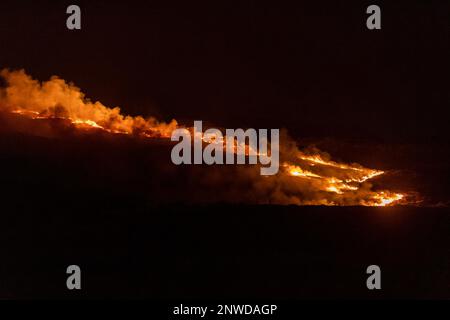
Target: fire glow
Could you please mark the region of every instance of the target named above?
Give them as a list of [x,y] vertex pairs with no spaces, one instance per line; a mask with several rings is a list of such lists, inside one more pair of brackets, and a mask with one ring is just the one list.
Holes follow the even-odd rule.
[[[239,170],[240,174],[245,175],[260,196],[256,202],[263,203],[309,205],[347,205],[384,206],[398,204],[405,198],[404,194],[383,190],[373,190],[370,180],[384,174],[382,170],[369,169],[357,164],[340,163],[330,160],[328,155],[318,151],[314,153],[299,150],[293,140],[286,136],[280,143],[280,171],[272,177],[254,175],[251,171]],[[15,113],[28,118],[37,119],[64,119],[80,130],[99,130],[111,133],[139,136],[150,139],[155,138],[170,139],[173,130],[181,128],[175,119],[167,123],[151,118],[123,116],[119,107],[109,108],[98,102],[93,103],[76,87],[55,76],[43,83],[33,79],[23,71],[11,71],[4,69],[0,74],[7,84],[5,89],[0,88],[0,111]],[[203,143],[223,143],[226,139],[225,135],[220,142],[202,137]]]

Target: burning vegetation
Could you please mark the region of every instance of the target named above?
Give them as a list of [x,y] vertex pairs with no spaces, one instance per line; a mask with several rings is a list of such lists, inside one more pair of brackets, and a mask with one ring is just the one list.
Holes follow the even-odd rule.
[[[213,166],[216,171],[214,175],[206,175],[202,178],[210,188],[223,183],[243,191],[235,192],[223,187],[223,194],[218,198],[224,201],[269,204],[322,205],[348,205],[381,206],[400,204],[406,201],[405,194],[384,190],[375,190],[371,181],[385,173],[380,170],[366,168],[358,164],[349,164],[332,161],[328,155],[315,149],[299,150],[294,140],[283,130],[280,137],[279,158],[280,171],[275,176],[260,176],[258,164],[236,167],[231,178],[229,169],[219,169],[227,166]],[[181,127],[175,119],[166,124],[152,117],[146,118],[139,116],[134,117],[121,114],[120,107],[110,108],[99,102],[92,102],[75,86],[55,76],[49,80],[41,83],[33,79],[22,70],[14,71],[3,69],[0,74],[7,86],[0,89],[0,111],[18,114],[24,117],[35,119],[63,119],[79,130],[98,130],[116,134],[137,136],[150,140],[156,138],[169,139],[173,130]]]

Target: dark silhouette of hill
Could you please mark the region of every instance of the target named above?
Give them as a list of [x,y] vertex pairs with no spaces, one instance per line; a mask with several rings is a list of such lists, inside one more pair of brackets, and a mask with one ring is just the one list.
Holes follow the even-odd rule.
[[[94,131],[83,133],[72,131],[57,121],[47,121],[48,130],[41,129],[39,135],[29,122],[20,130],[11,131],[3,118],[0,139],[0,151],[2,208],[0,218],[0,251],[3,255],[0,270],[0,298],[87,298],[110,297],[145,298],[287,298],[449,298],[450,264],[448,245],[450,238],[450,216],[448,207],[328,207],[228,204],[214,200],[219,190],[208,190],[192,177],[191,169],[160,166],[170,155],[170,144],[162,140],[146,141],[131,137],[110,135]],[[66,267],[72,264],[80,265],[82,272],[82,290],[77,292],[66,290]],[[366,267],[372,264],[380,265],[382,272],[382,291],[366,290]],[[447,183],[442,176],[434,176],[426,185],[431,188],[433,179],[443,195]],[[431,168],[431,164],[406,157]],[[64,139],[53,133],[64,130]],[[190,201],[206,197],[205,203]],[[445,168],[440,158],[436,168]],[[178,195],[175,201],[171,201],[171,192]]]

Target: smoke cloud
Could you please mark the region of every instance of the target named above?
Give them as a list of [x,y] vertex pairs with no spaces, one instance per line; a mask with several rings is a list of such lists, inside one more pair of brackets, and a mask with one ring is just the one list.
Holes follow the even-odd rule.
[[[170,148],[166,153],[166,157],[144,157],[145,161],[152,158],[148,165],[151,171],[145,169],[132,175],[150,176],[153,182],[140,187],[139,192],[147,192],[160,201],[213,202],[222,202],[264,204],[325,205],[356,205],[383,206],[401,202],[405,195],[387,190],[374,190],[371,181],[384,173],[379,170],[366,168],[356,163],[349,164],[332,161],[328,154],[313,148],[299,150],[295,141],[287,134],[286,130],[282,130],[280,137],[280,170],[275,176],[260,176],[260,165],[226,165],[176,166],[170,160]],[[180,127],[175,119],[168,123],[161,122],[154,118],[134,117],[122,114],[119,107],[109,108],[98,102],[93,102],[87,98],[78,87],[54,76],[49,81],[41,82],[33,79],[22,70],[14,71],[4,69],[0,73],[5,82],[6,86],[0,89],[0,111],[29,119],[40,119],[48,121],[58,119],[79,131],[106,132],[112,136],[124,135],[143,138],[150,153],[152,140],[167,140],[167,146],[173,146],[169,138],[173,130]],[[128,166],[133,167],[134,163],[124,163],[124,159],[110,159],[110,163],[120,163],[122,169]]]

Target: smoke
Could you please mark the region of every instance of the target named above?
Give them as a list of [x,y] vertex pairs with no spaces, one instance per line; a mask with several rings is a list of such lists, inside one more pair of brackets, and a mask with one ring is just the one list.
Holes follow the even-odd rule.
[[111,132],[127,134],[142,134],[150,136],[159,136],[168,137],[177,126],[177,122],[173,120],[169,123],[160,122],[151,117],[146,119],[140,116],[134,117],[122,115],[119,107],[109,108],[98,102],[92,102],[86,98],[79,88],[55,76],[41,84],[26,74],[24,70],[14,71],[3,69],[0,74],[8,86],[0,92],[0,110],[32,115],[37,118],[58,118],[69,119],[76,124],[83,124],[100,127]]
[[280,139],[280,158],[281,168],[280,173],[274,176],[262,177],[258,175],[258,171],[250,168],[238,168],[239,172],[237,176],[247,176],[246,186],[248,191],[242,194],[246,198],[243,202],[275,204],[313,205],[358,205],[381,206],[390,204],[401,199],[402,195],[386,190],[373,190],[373,185],[369,180],[382,175],[382,171],[366,168],[358,164],[347,164],[331,161],[329,155],[314,148],[299,150],[293,139],[283,130]]
[[[228,165],[176,166],[170,162],[170,150],[166,151],[167,157],[153,157],[153,162],[147,164],[151,171],[144,168],[136,174],[138,180],[148,178],[153,180],[152,184],[140,185],[139,192],[146,192],[159,201],[218,202],[269,204],[318,205],[359,205],[382,206],[400,202],[404,195],[386,190],[375,190],[371,181],[385,172],[367,168],[355,163],[349,164],[332,161],[329,155],[314,148],[299,150],[295,141],[287,134],[286,130],[282,130],[280,137],[280,171],[275,176],[260,176],[260,165]],[[109,108],[98,102],[92,102],[74,85],[54,76],[50,80],[41,83],[33,79],[22,70],[14,71],[4,69],[0,73],[6,84],[5,88],[0,88],[0,111],[18,114],[26,118],[50,120],[58,119],[63,121],[63,126],[71,126],[80,131],[86,129],[125,135],[144,137],[147,145],[156,137],[167,139],[178,125],[175,119],[168,123],[160,122],[154,118],[132,117],[121,114],[120,107]],[[124,166],[123,159],[110,159],[111,163],[121,163],[121,168],[136,166],[134,160]],[[168,145],[172,146],[170,140],[166,139]]]

